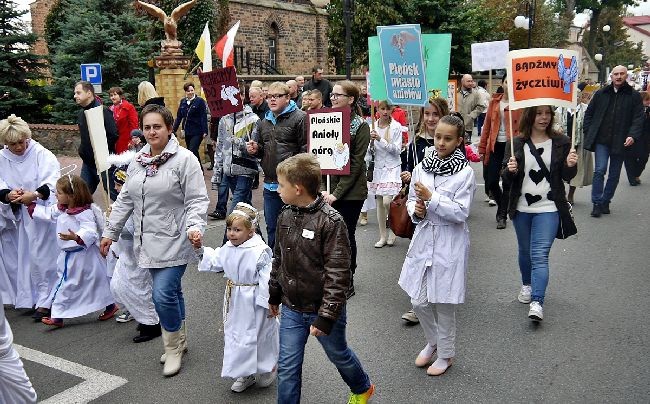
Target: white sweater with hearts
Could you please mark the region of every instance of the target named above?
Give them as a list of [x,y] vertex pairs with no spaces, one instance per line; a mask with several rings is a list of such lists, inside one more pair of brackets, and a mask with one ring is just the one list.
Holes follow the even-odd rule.
[[[524,160],[523,164],[524,172],[524,177],[522,185],[521,194],[517,206],[517,211],[529,213],[541,213],[558,211],[554,202],[548,199],[548,194],[551,188],[549,183],[544,176],[537,161],[530,151],[528,144],[524,144]],[[549,138],[546,142],[534,144],[547,168],[551,166],[551,156],[552,140]]]

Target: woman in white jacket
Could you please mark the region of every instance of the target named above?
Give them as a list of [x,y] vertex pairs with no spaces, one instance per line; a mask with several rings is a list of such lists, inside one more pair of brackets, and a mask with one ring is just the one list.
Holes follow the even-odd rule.
[[454,115],[441,118],[435,130],[435,150],[429,151],[421,163],[413,170],[407,206],[409,214],[417,225],[400,275],[399,284],[409,296],[428,342],[414,361],[417,367],[430,365],[437,351],[437,360],[428,368],[427,373],[434,376],[443,374],[450,365],[455,354],[455,306],[465,301],[466,275],[469,253],[469,231],[466,223],[476,187],[474,173],[462,151],[464,145],[462,120]]
[[379,118],[375,127],[370,133],[371,141],[369,148],[370,154],[374,153],[374,162],[373,181],[368,183],[368,199],[375,198],[376,202],[380,238],[375,247],[380,248],[386,245],[392,246],[395,240],[395,236],[386,225],[390,204],[394,196],[398,194],[401,189],[402,182],[400,177],[401,171],[402,125],[390,117],[393,107],[386,101],[380,101],[378,105]]
[[134,251],[139,267],[149,269],[153,279],[153,301],[161,323],[165,353],[161,359],[165,364],[163,372],[164,376],[173,376],[180,371],[182,355],[186,351],[185,307],[181,285],[181,280],[188,263],[199,260],[193,246],[200,247],[209,200],[199,161],[190,151],[180,146],[172,132],[173,117],[167,108],[156,105],[148,105],[143,109],[141,116],[143,132],[147,142],[128,167],[126,182],[113,206],[109,221],[104,231],[101,246],[102,253],[106,255],[112,242],[117,240],[128,218],[133,214],[135,226]]

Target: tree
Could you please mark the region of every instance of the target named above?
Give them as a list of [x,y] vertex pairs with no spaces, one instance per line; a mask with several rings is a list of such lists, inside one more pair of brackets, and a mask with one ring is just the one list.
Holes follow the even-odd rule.
[[113,86],[119,86],[132,96],[136,96],[138,82],[148,79],[148,69],[147,62],[155,52],[159,52],[158,42],[149,40],[147,33],[151,24],[148,18],[136,15],[132,0],[60,0],[60,5],[63,12],[58,20],[51,20],[50,34],[57,33],[49,47],[53,51],[51,64],[52,84],[49,89],[55,101],[53,113],[53,120],[58,123],[75,123],[78,109],[72,98],[74,83],[80,79],[80,63],[98,63],[102,64],[103,86],[104,91]]
[[14,1],[0,0],[0,120],[12,113],[31,121],[41,120],[41,109],[37,107],[37,100],[41,94],[38,84],[42,76],[43,63],[41,57],[30,52],[30,48],[35,42],[37,37],[28,31],[20,17],[28,11],[19,11]]

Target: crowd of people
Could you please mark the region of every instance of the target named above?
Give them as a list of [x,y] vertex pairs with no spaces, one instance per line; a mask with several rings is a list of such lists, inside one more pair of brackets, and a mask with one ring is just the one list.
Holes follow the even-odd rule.
[[[286,82],[250,82],[243,91],[246,104],[242,112],[211,119],[204,100],[197,95],[193,83],[186,83],[175,118],[149,82],[139,84],[140,115],[118,86],[109,89],[110,107],[103,106],[89,82],[78,82],[73,90],[79,111],[81,175],[60,167],[56,157],[32,138],[28,124],[14,115],[0,122],[0,215],[0,300],[17,309],[32,309],[34,319],[51,327],[62,328],[65,320],[100,311],[97,320],[138,321],[136,344],[163,336],[163,376],[178,374],[189,342],[182,279],[189,264],[198,263],[199,271],[224,273],[227,280],[223,310],[224,346],[222,376],[234,379],[231,390],[241,393],[254,384],[265,388],[277,381],[278,403],[300,403],[303,353],[309,335],[316,337],[350,389],[350,403],[366,403],[376,389],[362,363],[346,342],[346,301],[355,294],[354,279],[357,268],[356,228],[367,224],[367,211],[376,209],[379,238],[373,248],[395,245],[396,236],[388,225],[391,200],[402,191],[408,194],[406,209],[414,228],[398,282],[413,304],[401,318],[422,325],[425,343],[414,362],[432,376],[443,375],[455,360],[456,305],[464,303],[470,246],[468,221],[477,186],[475,170],[469,162],[481,162],[486,201],[496,208],[496,229],[506,229],[509,216],[517,238],[521,283],[518,287],[517,301],[528,305],[527,318],[541,322],[549,276],[549,253],[555,239],[576,234],[571,208],[576,188],[591,185],[592,217],[608,214],[624,162],[630,186],[638,186],[650,152],[650,94],[632,89],[624,66],[613,68],[610,83],[593,93],[581,83],[578,108],[571,110],[544,105],[511,111],[505,77],[493,95],[469,75],[462,76],[458,112],[451,112],[447,100],[434,92],[419,113],[419,121],[411,135],[405,111],[385,100],[370,103],[365,89],[350,81],[329,82],[317,65],[308,83],[300,76]],[[307,152],[306,110],[329,108],[350,108],[350,174],[332,176],[326,191],[317,159]],[[11,372],[15,396],[34,402],[35,396],[11,346],[11,332],[4,321],[0,325],[0,349],[9,350],[6,368],[0,359],[0,373]],[[101,106],[112,168],[98,174],[85,110]],[[225,221],[226,232],[220,245],[205,245],[206,217]],[[92,195],[100,183],[113,202],[105,214],[93,203]],[[203,169],[212,169],[211,188],[219,194],[214,212],[208,214],[209,200]],[[210,167],[202,167],[199,151],[204,138],[213,151]],[[262,172],[263,206],[253,207],[252,193]],[[264,208],[264,233],[258,208]],[[481,138],[472,145],[473,131]]]

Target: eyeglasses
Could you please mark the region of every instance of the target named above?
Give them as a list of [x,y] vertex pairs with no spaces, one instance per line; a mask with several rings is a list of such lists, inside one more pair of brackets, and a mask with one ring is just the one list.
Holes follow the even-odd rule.
[[345,94],[335,93],[331,93],[330,95],[330,99],[335,100],[342,96],[343,97],[350,97],[349,95]]
[[288,95],[289,94],[283,93],[285,94],[268,94],[268,98],[271,100],[273,100],[281,98]]

